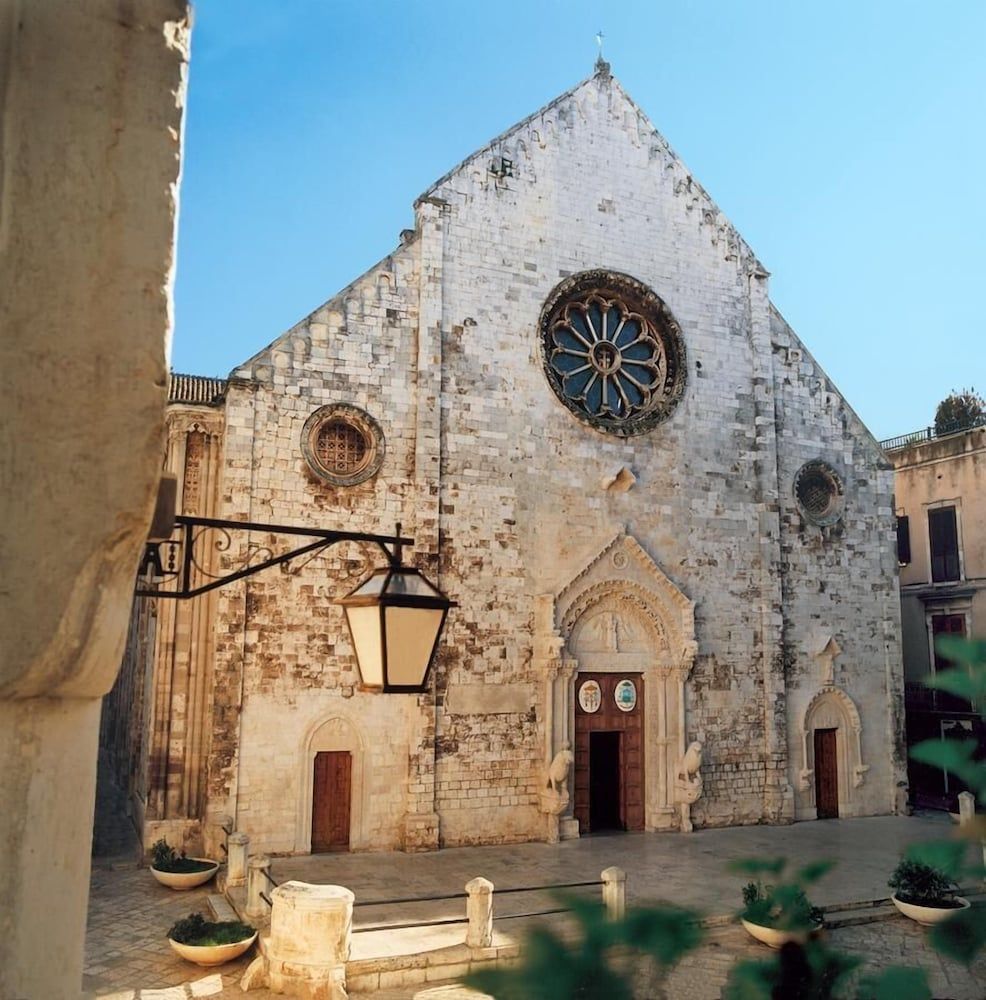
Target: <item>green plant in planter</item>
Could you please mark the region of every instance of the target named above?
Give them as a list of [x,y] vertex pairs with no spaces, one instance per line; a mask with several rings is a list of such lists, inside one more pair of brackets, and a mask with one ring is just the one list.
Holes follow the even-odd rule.
[[183,850],[180,854],[169,845],[165,839],[161,838],[152,845],[151,852],[151,863],[153,868],[161,872],[180,874],[186,874],[206,871],[214,867],[213,863],[188,858]]
[[[730,866],[732,870],[756,876],[756,881],[749,882],[742,889],[744,907],[740,914],[741,918],[756,925],[784,931],[812,930],[821,926],[824,913],[808,899],[805,887],[817,881],[831,869],[833,863],[826,861],[813,863],[798,870],[787,881],[783,877],[787,864],[786,858],[773,859],[739,861]],[[764,878],[774,877],[772,883],[765,883]]]
[[899,862],[887,884],[895,891],[896,896],[901,902],[922,906],[941,908],[960,908],[961,904],[954,899],[955,883],[944,873],[935,867],[906,857]]
[[180,944],[199,947],[211,947],[241,942],[253,936],[255,928],[239,921],[209,922],[199,913],[193,913],[179,920],[170,928],[167,936]]

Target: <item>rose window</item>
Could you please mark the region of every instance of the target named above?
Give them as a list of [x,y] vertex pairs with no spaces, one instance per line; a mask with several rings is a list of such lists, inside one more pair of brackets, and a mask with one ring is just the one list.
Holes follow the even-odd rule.
[[604,272],[590,272],[568,280],[554,292],[542,316],[542,347],[546,374],[558,398],[579,417],[600,429],[625,436],[643,432],[667,417],[679,397],[684,383],[684,347],[678,326],[656,294],[630,277]]
[[309,470],[317,479],[334,486],[343,487],[358,485],[374,477],[382,465],[385,450],[383,434],[377,422],[366,412],[350,404],[333,404],[319,408],[309,416],[302,430],[301,449]]

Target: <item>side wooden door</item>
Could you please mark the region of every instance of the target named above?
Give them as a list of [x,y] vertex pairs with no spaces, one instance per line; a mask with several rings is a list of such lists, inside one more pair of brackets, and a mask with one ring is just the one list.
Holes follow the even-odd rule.
[[814,733],[814,755],[816,794],[816,814],[819,819],[839,817],[838,788],[837,738],[837,729],[816,729]]
[[311,849],[313,853],[348,850],[350,838],[351,775],[352,755],[347,751],[326,751],[316,753],[314,764]]

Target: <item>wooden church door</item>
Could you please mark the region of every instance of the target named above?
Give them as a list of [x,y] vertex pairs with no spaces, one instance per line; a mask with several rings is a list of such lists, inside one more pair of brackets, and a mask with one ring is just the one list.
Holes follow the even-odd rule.
[[839,817],[837,746],[837,729],[814,729],[814,760],[816,791],[816,814],[819,819]]
[[311,849],[313,853],[348,850],[350,838],[351,776],[352,764],[352,754],[347,751],[327,751],[316,753],[314,763]]

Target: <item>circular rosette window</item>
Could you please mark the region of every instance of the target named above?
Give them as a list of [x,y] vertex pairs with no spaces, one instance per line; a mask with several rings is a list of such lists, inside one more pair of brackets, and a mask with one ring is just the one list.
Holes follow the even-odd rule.
[[322,407],[310,415],[303,428],[301,445],[303,454],[310,469],[318,478],[334,486],[353,486],[372,478],[380,469],[385,451],[383,434],[377,422],[363,410],[346,404],[336,404]]
[[795,497],[799,508],[804,516],[811,522],[821,526],[828,526],[836,523],[842,518],[844,509],[844,488],[841,478],[832,466],[820,459],[807,462],[799,470],[795,477],[794,488]]
[[684,343],[679,326],[656,293],[627,275],[593,270],[569,278],[555,289],[542,311],[540,342],[545,373],[559,400],[579,418],[604,431],[626,437],[643,433],[668,417],[683,393],[686,369]]

